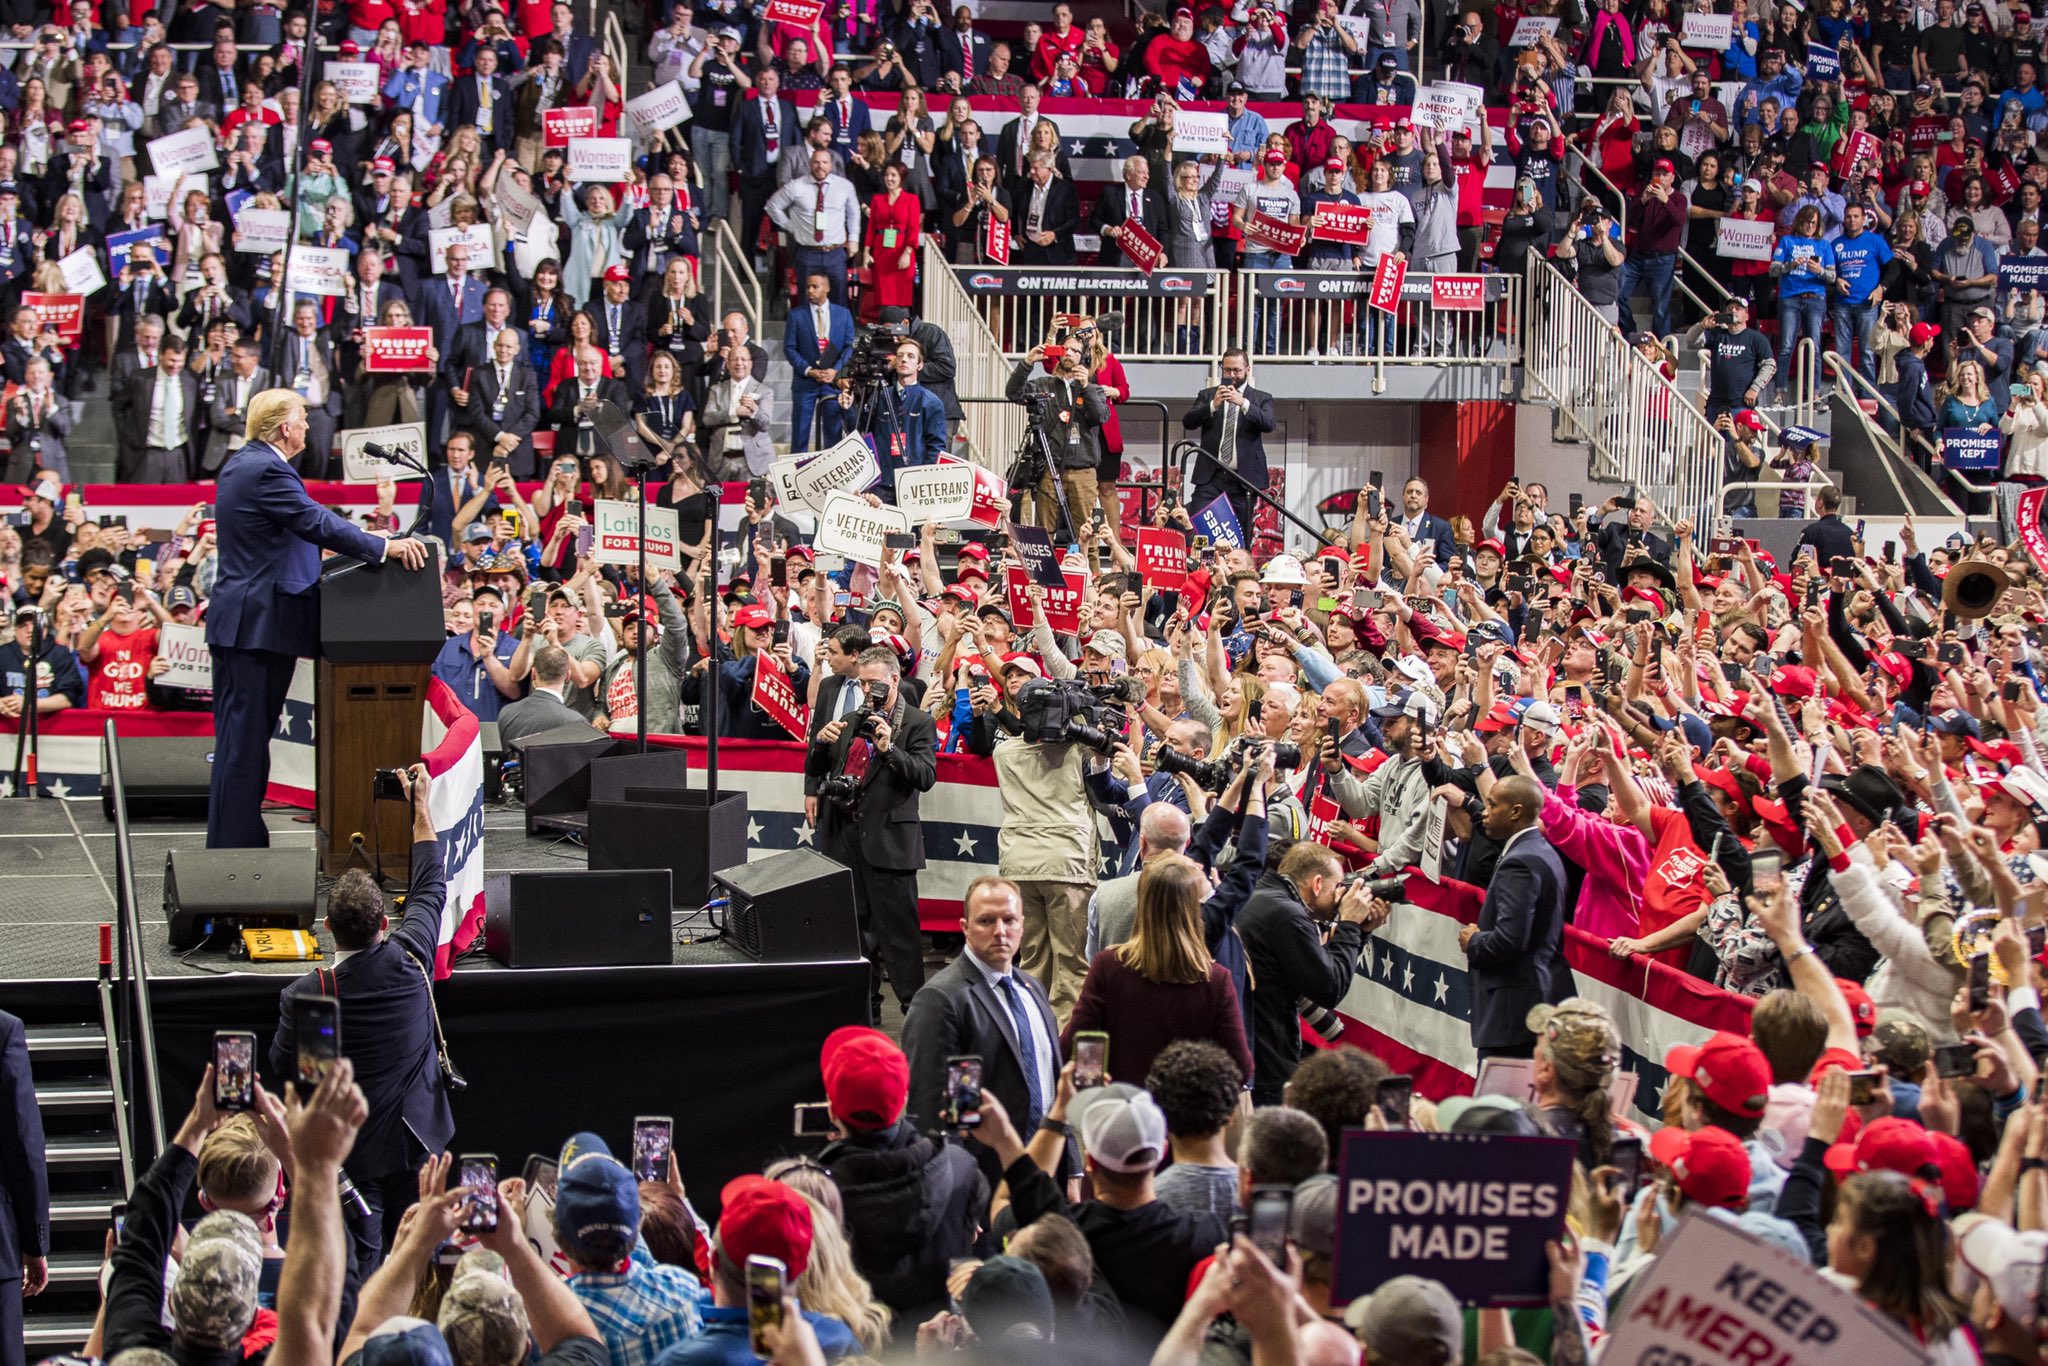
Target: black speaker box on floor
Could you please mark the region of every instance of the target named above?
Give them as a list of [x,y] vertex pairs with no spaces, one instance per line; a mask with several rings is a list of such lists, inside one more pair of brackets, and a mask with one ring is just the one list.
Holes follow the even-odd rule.
[[668,965],[673,961],[671,926],[671,875],[666,868],[626,870],[528,870],[490,876],[485,879],[485,948],[491,957],[511,968]]
[[765,962],[846,961],[862,957],[851,873],[845,866],[815,851],[801,847],[760,860],[719,869],[712,879],[721,893],[731,899],[725,911],[727,938],[755,959]]
[[542,824],[556,824],[548,819],[573,814],[581,817],[591,797],[591,765],[596,758],[611,753],[616,742],[594,728],[582,725],[566,725],[528,737],[520,746],[522,765],[522,791],[526,835],[533,836]]
[[165,866],[163,895],[171,948],[187,949],[219,930],[247,928],[312,929],[315,917],[316,853],[310,846],[292,849],[171,850]]
[[624,789],[624,803],[660,807],[660,814],[640,813],[628,819],[637,823],[630,833],[605,833],[603,853],[599,851],[598,802],[592,801],[588,864],[593,868],[647,866],[648,862],[673,868],[675,905],[695,910],[714,897],[714,870],[745,862],[748,856],[749,803],[745,792],[725,790],[712,805],[703,791],[635,786]]
[[[129,819],[207,819],[214,736],[192,737],[126,737],[118,740]],[[114,793],[105,740],[101,744],[101,785],[103,814],[110,822],[115,818]]]

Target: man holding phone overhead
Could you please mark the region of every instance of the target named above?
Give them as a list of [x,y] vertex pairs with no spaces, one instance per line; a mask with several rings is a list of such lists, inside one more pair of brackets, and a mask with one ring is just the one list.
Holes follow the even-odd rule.
[[391,927],[382,893],[369,874],[354,869],[338,878],[329,893],[325,924],[335,944],[334,965],[291,981],[281,994],[279,1023],[268,1057],[275,1076],[296,1074],[300,998],[332,997],[339,1001],[343,1047],[370,1105],[370,1115],[344,1168],[375,1215],[382,1250],[416,1191],[416,1169],[425,1156],[445,1149],[454,1131],[430,986],[447,886],[429,805],[430,776],[422,763],[399,774],[412,810],[412,865],[404,917]]

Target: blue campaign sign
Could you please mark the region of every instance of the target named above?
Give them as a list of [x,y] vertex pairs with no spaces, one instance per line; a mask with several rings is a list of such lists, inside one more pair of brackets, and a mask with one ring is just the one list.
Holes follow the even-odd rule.
[[109,263],[109,276],[116,276],[128,260],[131,246],[137,243],[152,243],[159,266],[168,268],[172,259],[166,228],[160,226],[150,226],[144,228],[108,235],[105,240]]
[[1244,544],[1243,534],[1233,507],[1225,496],[1219,495],[1215,500],[1194,513],[1195,533],[1206,537],[1212,545],[1225,547],[1242,548]]
[[1834,81],[1840,79],[1841,71],[1839,57],[1835,48],[1825,43],[1809,43],[1805,74],[1809,80],[1819,80]]
[[1545,1242],[1562,1238],[1576,1150],[1574,1140],[1483,1134],[1448,1134],[1358,1129],[1343,1134],[1332,1299],[1338,1305],[1369,1294],[1393,1276],[1414,1275],[1438,1280],[1464,1305],[1479,1307],[1539,1305],[1547,1302],[1549,1271]]
[[2048,255],[2022,256],[2007,254],[2001,258],[1999,273],[2001,289],[2010,290],[2048,292]]
[[2002,463],[2003,435],[1995,429],[1987,433],[1981,433],[1969,428],[1945,428],[1942,433],[1941,450],[1942,463],[1952,469],[1967,471],[1996,471]]

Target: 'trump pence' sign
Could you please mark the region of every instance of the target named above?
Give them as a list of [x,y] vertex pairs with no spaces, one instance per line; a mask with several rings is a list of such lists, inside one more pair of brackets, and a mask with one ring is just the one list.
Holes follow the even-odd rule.
[[1332,1302],[1341,1304],[1368,1294],[1393,1276],[1414,1275],[1439,1280],[1459,1302],[1479,1308],[1546,1303],[1549,1271],[1544,1243],[1562,1237],[1576,1148],[1573,1140],[1495,1135],[1352,1131],[1344,1134]]
[[1901,1330],[1807,1266],[1729,1223],[1704,1213],[1694,1213],[1663,1241],[1656,1259],[1631,1292],[1624,1313],[1611,1324],[1602,1359],[1611,1366],[1643,1366],[1684,1361],[1694,1366],[1723,1366],[1800,1361],[1843,1361],[1865,1366],[1899,1366],[1926,1361],[1924,1353]]

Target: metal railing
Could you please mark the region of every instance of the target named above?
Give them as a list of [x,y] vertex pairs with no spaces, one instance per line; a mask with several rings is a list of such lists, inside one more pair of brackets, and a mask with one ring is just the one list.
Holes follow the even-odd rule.
[[[998,474],[1005,474],[1025,432],[1025,409],[1007,402],[969,402],[968,398],[999,398],[1004,395],[1013,364],[990,327],[979,300],[969,294],[935,240],[926,237],[923,244],[921,317],[947,334],[953,346],[956,363],[954,390],[962,399],[964,436],[968,458]],[[1129,354],[1119,344],[1117,354],[1127,359]]]
[[1381,311],[1370,303],[1373,275],[1362,272],[1251,270],[1237,272],[1234,338],[1258,361],[1372,366],[1375,372],[1373,393],[1384,392],[1386,366],[1489,367],[1499,370],[1503,394],[1510,392],[1511,370],[1521,359],[1522,281],[1510,275],[1406,276],[1396,312]]
[[746,316],[751,334],[759,337],[766,317],[761,279],[739,241],[737,231],[729,220],[714,220],[706,225],[702,237],[711,246],[700,255],[701,268],[708,267],[709,279],[700,280],[700,287],[711,299],[715,316],[722,318],[726,312],[736,310]]
[[1817,340],[1812,337],[1802,337],[1794,352],[1789,373],[1782,377],[1781,403],[1777,407],[1791,425],[1811,425],[1817,415],[1820,371],[1820,356]]
[[143,946],[139,898],[136,889],[124,776],[114,720],[109,719],[103,728],[107,777],[112,790],[115,825],[115,870],[117,955],[124,1010],[121,1050],[141,1085],[130,1083],[126,1093],[143,1108],[148,1122],[149,1146],[142,1143],[142,1124],[131,1114],[120,1116],[120,1121],[133,1126],[133,1146],[147,1166],[164,1152],[166,1139],[152,1005]]
[[1723,461],[1723,438],[1671,380],[1639,355],[1610,321],[1547,261],[1532,256],[1527,284],[1525,394],[1556,406],[1566,435],[1588,444],[1593,478],[1625,483],[1653,499],[1671,521],[1690,516],[1698,525],[1712,525],[1718,513]]
[[[1844,406],[1854,411],[1880,459],[1900,506],[1911,507],[1913,503],[1901,482],[1897,463],[1910,459],[1904,438],[1906,434],[1894,404],[1872,381],[1838,352],[1830,350],[1822,355],[1819,367],[1839,385],[1846,383],[1849,400]],[[1889,415],[1897,434],[1872,418],[1861,405],[1867,399],[1879,412]],[[1936,451],[1922,440],[1921,445],[1928,451],[1930,468]],[[1946,500],[1937,480],[1929,480],[1931,488]],[[1965,515],[1958,509],[1956,515]]]
[[629,93],[627,89],[630,58],[630,52],[616,8],[607,6],[605,10],[601,32],[601,46],[617,79],[618,91],[622,105]]
[[1053,335],[1056,315],[1120,317],[1122,323],[1113,342],[1117,356],[1125,362],[1196,362],[1206,365],[1226,346],[1243,342],[1227,330],[1234,272],[1160,269],[1148,277],[1131,268],[1034,266],[954,266],[927,241],[924,287],[929,295],[940,272],[948,274],[1004,354],[1018,357]]

